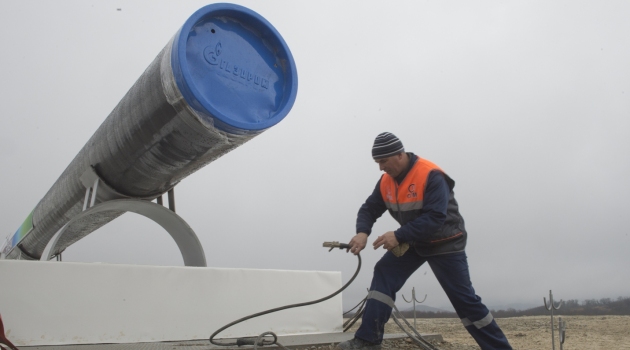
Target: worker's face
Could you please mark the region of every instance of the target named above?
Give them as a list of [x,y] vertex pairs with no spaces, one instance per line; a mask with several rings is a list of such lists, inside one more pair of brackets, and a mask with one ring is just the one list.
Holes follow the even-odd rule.
[[376,160],[374,161],[379,165],[379,169],[394,178],[401,174],[405,168],[405,162],[404,153],[399,153],[399,154],[389,157]]

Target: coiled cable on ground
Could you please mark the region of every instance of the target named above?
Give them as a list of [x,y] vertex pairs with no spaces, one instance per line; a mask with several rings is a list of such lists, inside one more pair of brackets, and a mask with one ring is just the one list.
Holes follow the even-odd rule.
[[[256,337],[240,338],[235,341],[237,342],[218,342],[213,338],[224,330],[244,321],[257,317],[279,311],[299,307],[316,304],[327,300],[337,295],[347,288],[352,283],[359,273],[361,266],[361,258],[359,254],[357,254],[358,264],[356,271],[350,280],[338,290],[331,294],[322,298],[308,302],[293,304],[275,308],[253,314],[234,321],[222,327],[216,331],[210,336],[209,340],[212,344],[220,346],[231,346],[254,345],[254,350],[259,346],[277,345],[283,349],[287,349],[279,343],[277,343],[277,335],[271,331],[265,332]],[[330,251],[335,248],[344,249],[348,249],[349,248],[348,244],[336,242],[325,242],[323,247],[331,247]],[[264,340],[265,336],[272,336],[274,340]]]

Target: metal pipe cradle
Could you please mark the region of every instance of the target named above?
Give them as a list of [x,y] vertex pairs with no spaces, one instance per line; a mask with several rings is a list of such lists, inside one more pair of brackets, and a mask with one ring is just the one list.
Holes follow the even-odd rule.
[[[260,15],[244,7],[230,4],[215,4],[201,8],[190,17],[139,78],[85,145],[34,209],[25,222],[7,242],[3,250],[6,259],[39,259],[51,237],[82,210],[86,189],[79,178],[91,168],[105,184],[126,197],[151,200],[170,190],[184,178],[251,139],[281,121],[292,108],[297,92],[297,71],[289,48],[274,27]],[[113,211],[84,223],[92,226],[88,233],[112,220],[124,212]],[[87,234],[64,235],[57,244],[55,253],[60,252]]]

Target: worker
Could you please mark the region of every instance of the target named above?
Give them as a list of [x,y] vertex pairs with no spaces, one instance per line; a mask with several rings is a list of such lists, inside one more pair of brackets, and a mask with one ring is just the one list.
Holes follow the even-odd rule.
[[375,239],[373,243],[374,250],[383,247],[387,251],[375,265],[372,281],[361,324],[353,339],[336,345],[338,349],[356,349],[377,350],[381,348],[385,325],[390,317],[397,293],[412,274],[427,261],[466,329],[482,349],[512,349],[507,339],[487,308],[476,294],[471,283],[465,250],[467,234],[453,191],[455,182],[437,165],[410,152],[405,152],[402,142],[393,133],[383,132],[376,137],[372,150],[372,157],[384,173],[372,193],[359,209],[356,226],[356,234],[349,242],[349,251],[356,255],[365,248],[374,223],[387,210],[400,225],[398,229],[386,232]]

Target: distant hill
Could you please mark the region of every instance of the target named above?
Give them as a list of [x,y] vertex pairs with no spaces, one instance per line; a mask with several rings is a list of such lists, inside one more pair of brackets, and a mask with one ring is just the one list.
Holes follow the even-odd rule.
[[489,309],[496,310],[506,310],[511,309],[520,310],[524,310],[537,307],[542,305],[542,297],[541,300],[536,302],[518,303],[519,302],[504,304],[486,304],[486,305]]
[[[449,312],[448,310],[427,306],[420,304],[416,304],[416,314],[418,314],[418,312]],[[412,316],[413,314],[413,307],[409,307],[409,308],[402,309],[404,308],[399,308],[399,310],[403,313],[407,313],[407,312],[411,313]]]
[[[609,298],[584,300],[581,304],[577,299],[564,301],[558,310],[554,310],[554,315],[562,316],[567,315],[630,315],[630,297],[620,297],[615,300]],[[491,310],[494,317],[498,318],[528,316],[533,316],[550,315],[550,312],[543,306],[523,310],[510,309],[504,310]],[[433,310],[420,310],[421,305],[416,305],[416,318],[457,318],[456,313],[428,307],[422,306],[424,308]],[[413,309],[406,310],[400,312],[406,317],[413,317]]]
[[[620,297],[615,300],[608,298],[604,298],[599,300],[593,299],[588,299],[580,303],[576,299],[564,301],[558,310],[554,310],[554,315],[630,315],[630,298],[624,298]],[[493,315],[497,317],[529,316],[532,315],[548,315],[551,313],[543,306],[520,311],[510,310],[505,310],[493,311]]]

